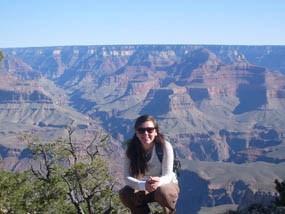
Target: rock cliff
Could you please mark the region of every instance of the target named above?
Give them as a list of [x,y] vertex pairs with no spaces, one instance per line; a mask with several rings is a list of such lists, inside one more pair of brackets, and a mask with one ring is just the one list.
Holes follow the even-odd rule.
[[[10,155],[9,149],[19,148],[24,149],[17,141],[15,136],[28,132],[42,133],[46,138],[62,134],[63,128],[75,119],[80,129],[94,129],[93,125],[100,126],[112,136],[114,148],[121,148],[114,151],[120,152],[122,148],[121,143],[132,135],[134,118],[142,114],[153,114],[160,123],[162,131],[178,150],[179,157],[184,161],[185,177],[182,182],[184,187],[188,185],[187,180],[188,172],[191,179],[201,178],[199,184],[206,185],[201,198],[193,208],[194,210],[200,206],[213,206],[232,203],[240,203],[248,191],[256,192],[254,185],[255,180],[247,180],[245,175],[233,172],[235,176],[217,186],[214,178],[218,177],[224,181],[225,176],[218,175],[216,171],[208,174],[207,170],[197,170],[187,165],[193,161],[207,162],[213,169],[218,164],[223,163],[222,168],[242,166],[246,169],[248,162],[259,168],[264,164],[271,164],[276,167],[266,168],[275,176],[284,177],[284,173],[276,169],[284,163],[285,141],[285,111],[285,46],[230,46],[208,45],[119,45],[117,46],[81,46],[3,49],[4,58],[0,71],[0,107],[1,143],[4,147],[0,149],[2,157],[6,159],[10,157],[18,158],[21,151],[16,156]],[[258,173],[253,176],[250,171],[242,169],[248,176],[259,177]],[[181,200],[185,202],[190,193],[186,191]],[[269,181],[262,175],[263,180]]]

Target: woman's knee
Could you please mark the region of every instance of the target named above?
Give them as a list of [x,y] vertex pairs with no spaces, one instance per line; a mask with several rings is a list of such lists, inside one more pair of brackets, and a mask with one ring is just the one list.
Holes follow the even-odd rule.
[[126,186],[122,188],[119,192],[119,196],[121,201],[125,206],[130,207],[133,203],[134,193],[134,189],[130,188],[132,187]]
[[166,207],[172,210],[176,210],[175,209],[179,194],[179,187],[177,184],[171,183],[158,187],[158,188],[155,192],[155,199],[162,207]]
[[145,192],[146,191],[137,191],[132,188],[128,186],[126,186],[119,191],[119,196],[121,201],[125,206],[130,208],[133,207],[140,206],[148,203],[147,198],[148,198]]

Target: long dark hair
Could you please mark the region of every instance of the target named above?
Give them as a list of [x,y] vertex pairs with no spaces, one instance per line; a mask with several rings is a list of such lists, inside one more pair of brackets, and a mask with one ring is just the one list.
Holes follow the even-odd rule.
[[[144,149],[143,150],[142,145],[139,140],[135,133],[134,135],[130,141],[129,140],[128,146],[126,152],[127,157],[130,159],[130,167],[129,169],[132,176],[137,177],[140,175],[142,175],[146,172],[147,168],[147,160]],[[137,130],[141,125],[143,123],[147,121],[152,121],[157,132],[157,136],[155,137],[154,142],[156,144],[164,144],[164,137],[162,133],[160,133],[159,127],[157,122],[152,116],[148,115],[143,115],[139,117],[138,117],[135,123],[134,129]]]

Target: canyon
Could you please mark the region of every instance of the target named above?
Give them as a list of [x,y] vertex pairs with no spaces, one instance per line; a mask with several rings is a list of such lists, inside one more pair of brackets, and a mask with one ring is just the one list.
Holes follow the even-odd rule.
[[19,142],[18,136],[28,133],[41,136],[42,140],[50,140],[64,135],[65,127],[74,122],[80,136],[84,135],[88,136],[100,128],[111,136],[112,157],[116,158],[116,174],[120,175],[121,166],[117,161],[123,156],[124,141],[133,135],[134,120],[141,114],[152,114],[158,121],[162,131],[175,147],[182,162],[182,171],[180,179],[181,194],[178,206],[178,213],[187,208],[190,213],[196,213],[200,208],[227,205],[243,206],[249,202],[267,202],[275,197],[274,186],[274,179],[284,179],[285,151],[285,46],[179,45],[110,45],[108,46],[75,46],[20,48],[2,49],[4,56],[0,70],[1,79],[0,84],[0,152],[4,169],[15,171],[21,171],[30,164],[31,158],[25,144]]

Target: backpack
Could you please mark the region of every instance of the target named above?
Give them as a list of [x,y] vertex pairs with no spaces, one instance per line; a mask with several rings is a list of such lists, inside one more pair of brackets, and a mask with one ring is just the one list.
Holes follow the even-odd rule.
[[[180,175],[179,171],[181,167],[181,163],[177,156],[177,153],[175,149],[173,147],[174,156],[173,171],[174,172],[176,173],[177,177],[181,176]],[[156,153],[160,162],[162,162],[163,156],[163,149],[161,145],[160,144],[156,144],[155,147]]]

